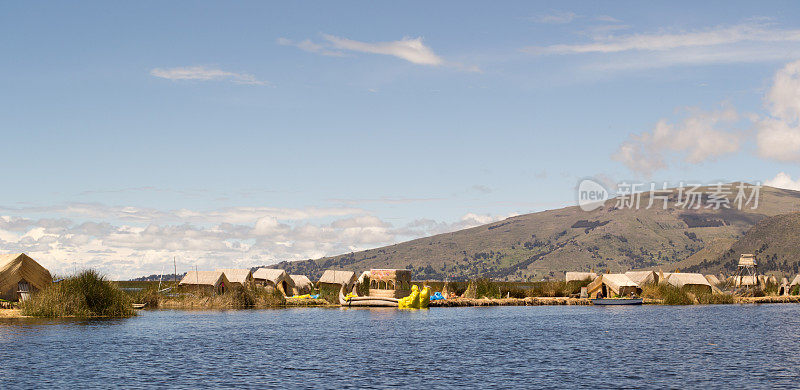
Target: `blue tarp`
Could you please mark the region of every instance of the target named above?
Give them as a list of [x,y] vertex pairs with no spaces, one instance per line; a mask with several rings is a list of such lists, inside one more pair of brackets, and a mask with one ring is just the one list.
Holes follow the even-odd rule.
[[446,298],[440,293],[442,292],[435,292],[430,298],[430,300],[443,300]]

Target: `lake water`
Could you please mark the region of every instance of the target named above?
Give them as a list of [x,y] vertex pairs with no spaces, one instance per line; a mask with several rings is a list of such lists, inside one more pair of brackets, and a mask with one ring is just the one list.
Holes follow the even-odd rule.
[[639,388],[797,388],[800,384],[800,304],[769,305],[598,307],[562,306],[536,307],[435,308],[425,311],[401,311],[394,309],[333,309],[307,308],[272,310],[211,311],[145,311],[135,318],[120,320],[0,320],[0,382],[3,388],[84,387],[152,388],[236,387],[241,388],[373,388],[396,387],[435,388],[449,387],[516,388],[634,387]]

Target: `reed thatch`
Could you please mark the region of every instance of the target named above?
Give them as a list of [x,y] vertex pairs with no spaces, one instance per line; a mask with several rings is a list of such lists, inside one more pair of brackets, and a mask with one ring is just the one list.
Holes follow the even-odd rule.
[[706,280],[713,286],[719,285],[721,283],[719,279],[715,275],[711,274],[707,275],[705,275]]
[[656,283],[658,278],[657,274],[653,271],[629,271],[624,273],[627,276],[638,285],[641,287],[642,285],[650,283]]
[[26,288],[22,284],[27,283],[28,291],[33,292],[44,289],[52,282],[52,277],[49,271],[24,253],[12,254],[0,255],[0,298],[11,301],[16,301],[23,297],[20,294],[20,288]]
[[223,293],[230,287],[230,283],[224,273],[219,271],[188,271],[178,285],[195,286],[199,288],[208,289],[218,293]]
[[318,282],[320,283],[329,284],[346,285],[349,289],[355,283],[356,277],[355,273],[350,271],[332,270],[325,270]]
[[615,296],[627,296],[631,294],[640,294],[642,290],[637,283],[636,283],[624,274],[604,274],[599,276],[587,286],[587,293],[592,298],[596,298],[600,292],[604,292],[604,297],[609,298]]
[[565,276],[566,282],[576,281],[580,281],[593,280],[597,278],[597,274],[593,272],[566,272]]
[[759,278],[752,275],[742,275],[740,276],[731,276],[729,279],[729,283],[736,287],[747,286],[755,286],[759,284]]
[[712,290],[712,286],[706,278],[702,274],[696,273],[671,273],[667,278],[667,283],[680,288],[685,286],[701,288],[702,289],[707,289],[710,293]]
[[660,284],[667,284],[667,280],[672,273],[670,272],[664,272],[660,270],[656,273],[657,277],[657,283]]
[[253,272],[253,277],[256,284],[269,287],[274,287],[285,295],[288,296],[294,295],[294,283],[292,279],[286,271],[282,269],[260,268]]
[[250,287],[254,282],[252,271],[249,269],[217,269],[216,272],[220,272],[224,273],[226,277],[232,286],[246,287]]
[[293,288],[294,294],[297,295],[307,294],[313,291],[313,283],[309,278],[304,275],[290,275],[290,277],[293,282],[294,287]]

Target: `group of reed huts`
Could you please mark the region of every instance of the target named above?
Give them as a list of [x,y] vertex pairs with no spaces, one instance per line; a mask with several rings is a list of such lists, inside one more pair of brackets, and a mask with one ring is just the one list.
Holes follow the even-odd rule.
[[719,281],[715,275],[704,275],[696,273],[676,273],[649,271],[630,271],[623,273],[597,274],[593,272],[566,272],[566,282],[577,281],[591,281],[587,287],[586,293],[591,299],[600,296],[607,298],[614,297],[624,297],[641,294],[643,286],[648,283],[657,284],[668,284],[679,288],[688,287],[700,292],[721,292],[718,287]]
[[793,286],[800,285],[800,275],[798,275],[790,282],[784,277],[780,282],[775,276],[759,275],[754,277],[743,276],[705,275],[698,273],[665,272],[657,271],[629,271],[624,273],[597,274],[593,272],[566,272],[566,282],[577,281],[590,281],[586,292],[589,297],[594,298],[599,295],[607,298],[617,296],[621,297],[640,294],[644,285],[649,283],[654,284],[667,284],[680,288],[687,287],[699,292],[721,293],[720,287],[740,288],[745,287],[759,287],[763,289],[770,283],[778,286],[778,295],[788,295]]
[[[284,269],[259,268],[254,271],[247,269],[218,269],[214,271],[188,271],[178,285],[197,288],[216,293],[223,293],[233,287],[256,287],[273,288],[288,296],[310,294],[316,285],[305,275],[290,275]],[[344,285],[350,290],[357,279],[355,273],[350,271],[326,270],[317,283],[317,287],[328,284],[339,286]]]

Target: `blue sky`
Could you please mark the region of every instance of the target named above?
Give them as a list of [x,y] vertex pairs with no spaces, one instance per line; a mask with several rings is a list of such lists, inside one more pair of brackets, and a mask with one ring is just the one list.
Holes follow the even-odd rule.
[[799,189],[800,129],[797,122],[800,111],[800,8],[792,2],[726,3],[557,2],[317,3],[266,4],[262,2],[4,3],[0,8],[0,124],[6,162],[0,166],[5,191],[0,191],[0,248],[4,252],[26,251],[58,273],[93,266],[117,279],[158,272],[177,255],[182,267],[247,266],[342,253],[494,221],[512,215],[571,205],[578,180],[591,176],[610,184],[624,180],[709,182],[746,180]]

